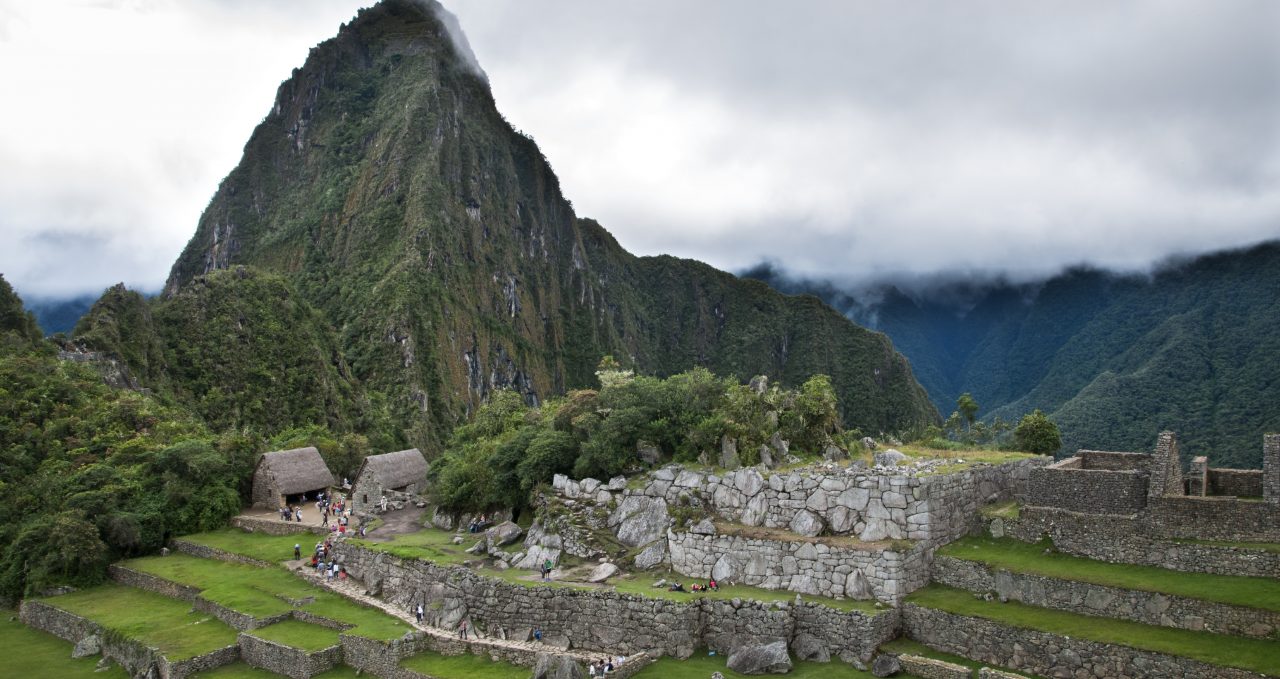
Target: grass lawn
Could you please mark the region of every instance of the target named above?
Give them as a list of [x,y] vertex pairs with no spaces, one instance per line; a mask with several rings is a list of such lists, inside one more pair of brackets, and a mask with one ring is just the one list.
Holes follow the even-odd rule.
[[415,558],[442,564],[460,564],[465,561],[480,558],[464,552],[483,537],[483,533],[472,534],[463,532],[464,543],[460,545],[452,545],[453,538],[459,534],[434,528],[424,528],[414,533],[395,536],[387,541],[376,541],[368,539],[349,539],[351,543],[404,558]]
[[1135,590],[1161,593],[1271,611],[1280,611],[1280,580],[1267,578],[1202,574],[1169,570],[1150,566],[1115,564],[1054,552],[1044,554],[1049,542],[1032,544],[1008,538],[967,537],[943,547],[938,554],[981,563],[1011,571]]
[[1020,505],[1015,499],[1003,502],[984,506],[979,509],[980,513],[984,518],[993,519],[997,518],[1017,520],[1020,516]]
[[[240,661],[223,667],[191,675],[192,679],[278,679],[283,676],[275,673],[252,667]],[[316,675],[312,679],[357,679],[356,669],[341,665],[324,673]]]
[[1091,641],[1114,644],[1194,659],[1213,664],[1239,668],[1271,675],[1280,675],[1280,642],[1236,637],[1140,624],[1134,622],[1095,617],[1029,606],[1014,602],[1003,603],[982,601],[969,592],[934,584],[907,596],[907,602],[960,615],[984,618],[1015,627],[1044,631]]
[[[727,655],[707,656],[704,651],[700,651],[687,660],[678,660],[668,657],[662,657],[635,675],[636,679],[705,679],[715,672],[721,672],[726,679],[749,679],[752,675],[743,675],[726,668]],[[869,679],[874,676],[869,672],[860,671],[838,660],[834,660],[828,663],[804,662],[796,662],[791,672],[785,675],[790,679]],[[904,679],[912,679],[914,675],[898,674],[894,676]]]
[[294,606],[286,599],[299,600],[314,597],[314,601],[303,606],[307,611],[335,621],[355,625],[350,634],[383,640],[398,638],[411,629],[409,625],[378,610],[359,605],[331,592],[319,588],[282,568],[265,568],[194,557],[182,554],[172,554],[168,556],[145,557],[124,562],[125,566],[169,580],[199,588],[205,598],[254,617],[265,617],[290,610]]
[[132,588],[111,584],[96,587],[42,600],[50,605],[83,616],[123,635],[159,649],[170,660],[186,659],[236,643],[237,632],[217,619],[202,613],[193,613],[188,603]]
[[305,534],[274,536],[261,533],[249,533],[236,528],[226,528],[221,530],[184,536],[178,539],[273,563],[293,559],[293,546],[299,543],[303,556],[309,556],[313,551],[318,535]]
[[113,663],[110,669],[100,673],[94,672],[99,656],[77,659],[70,658],[73,645],[47,633],[27,627],[17,620],[9,620],[17,611],[0,608],[0,649],[4,650],[4,672],[8,676],[38,679],[129,679],[129,675],[124,669]]
[[253,636],[307,651],[319,651],[339,644],[338,631],[310,623],[290,619],[248,632]]
[[467,654],[452,656],[427,651],[407,658],[400,663],[401,666],[440,679],[508,679],[528,676],[530,670],[505,662],[495,662],[484,656]]

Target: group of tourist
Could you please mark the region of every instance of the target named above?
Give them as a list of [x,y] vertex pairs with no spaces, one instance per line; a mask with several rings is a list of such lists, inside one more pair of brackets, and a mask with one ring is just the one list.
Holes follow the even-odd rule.
[[618,656],[613,659],[602,659],[598,661],[593,661],[588,667],[588,677],[603,677],[612,672],[625,662],[625,656]]
[[[348,576],[345,567],[339,565],[333,557],[333,551],[332,536],[323,541],[316,544],[314,552],[311,558],[310,565],[327,580],[345,580]],[[300,545],[294,544],[295,557],[300,556]]]
[[700,593],[711,591],[718,591],[719,587],[718,583],[714,578],[709,580],[706,584],[695,583],[690,586],[689,590],[685,589],[683,584],[678,582],[671,582],[668,586],[668,591],[673,592],[684,592],[688,591]]
[[279,510],[282,520],[287,522],[291,521],[302,522],[301,507],[296,507],[289,505],[283,505]]
[[491,523],[483,513],[477,517],[473,517],[469,524],[469,533],[477,533],[485,530]]

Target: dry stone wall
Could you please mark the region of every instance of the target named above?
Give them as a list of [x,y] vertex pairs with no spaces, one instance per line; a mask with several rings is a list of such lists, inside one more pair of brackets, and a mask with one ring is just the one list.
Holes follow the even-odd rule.
[[712,578],[771,589],[783,589],[807,594],[858,599],[874,599],[895,605],[906,594],[928,584],[929,575],[928,550],[923,544],[915,544],[903,552],[880,546],[857,549],[804,541],[781,541],[726,535],[708,535],[668,532],[671,568],[685,575],[705,580]]
[[238,638],[242,658],[248,665],[296,679],[306,679],[331,669],[342,662],[343,656],[342,646],[338,645],[311,652],[257,637],[248,633],[241,633]]
[[133,676],[153,676],[159,679],[183,679],[188,676],[235,662],[240,655],[238,646],[234,645],[180,661],[171,662],[157,650],[109,631],[92,621],[41,601],[26,600],[21,603],[19,615],[21,621],[30,627],[44,631],[74,644],[91,636],[98,636],[102,656],[114,661],[123,667]]
[[1072,677],[1078,679],[1260,679],[1263,675],[1243,670],[1206,664],[1198,661],[1111,644],[1103,644],[1040,631],[1001,625],[986,619],[957,615],[908,603],[902,608],[905,631],[912,638],[940,651],[1047,677]]
[[933,578],[936,582],[978,593],[995,592],[1001,600],[1013,600],[1034,606],[1161,626],[1242,636],[1267,637],[1280,627],[1280,613],[1144,591],[1131,590],[995,569],[980,563],[939,555],[933,563]]
[[1148,565],[1189,572],[1280,578],[1280,553],[1257,548],[1222,547],[1152,538],[1145,531],[1145,527],[1137,518],[1118,516],[1100,516],[1039,507],[1022,507],[1019,519],[996,519],[990,523],[993,536],[1008,535],[1027,542],[1035,542],[1048,535],[1057,549],[1070,554],[1105,561]]
[[[1024,497],[1029,470],[1048,463],[1048,458],[1036,458],[993,466],[981,465],[949,474],[914,475],[907,467],[879,467],[869,470],[852,467],[828,471],[820,468],[789,472],[772,472],[755,467],[717,473],[668,466],[652,472],[643,488],[631,489],[616,480],[606,484],[594,479],[572,480],[557,474],[552,487],[565,498],[605,504],[616,501],[619,513],[633,513],[660,499],[668,507],[691,505],[704,507],[725,520],[745,525],[785,529],[807,535],[822,533],[855,536],[862,540],[906,539],[944,543],[968,533],[979,505]],[[662,531],[640,532],[623,540],[626,544],[643,544],[643,538],[658,539]]]
[[897,656],[903,671],[921,679],[972,679],[972,670],[964,666],[939,660],[912,655],[905,654]]
[[1068,464],[1077,458],[1072,458],[1049,467],[1031,470],[1029,479],[1028,504],[1099,514],[1134,514],[1146,507],[1149,478],[1146,473],[1134,470],[1112,471],[1078,468]]
[[533,628],[540,628],[549,642],[561,640],[576,648],[633,655],[640,652],[685,658],[702,646],[726,653],[745,636],[773,636],[790,639],[803,630],[817,636],[833,657],[864,658],[896,633],[897,613],[891,609],[872,616],[858,611],[843,611],[813,603],[772,603],[714,600],[691,595],[683,602],[591,590],[515,585],[458,567],[399,558],[343,542],[335,547],[336,557],[352,576],[393,604],[407,608],[421,601],[428,610],[431,623],[451,630],[463,618],[490,634],[502,632],[523,639]]
[[172,539],[169,544],[170,549],[200,558],[247,564],[259,567],[272,568],[275,564],[250,557],[225,551],[220,549],[180,539]]
[[1247,470],[1208,468],[1207,473],[1207,494],[1221,496],[1255,497],[1261,498],[1263,494],[1263,472],[1259,470]]

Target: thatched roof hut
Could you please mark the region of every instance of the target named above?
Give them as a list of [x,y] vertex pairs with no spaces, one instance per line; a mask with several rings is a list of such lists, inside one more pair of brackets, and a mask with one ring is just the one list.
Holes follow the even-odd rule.
[[333,476],[315,446],[295,449],[265,453],[258,461],[253,477],[253,505],[267,508],[274,508],[286,503],[290,496],[303,496],[327,489],[333,484]]
[[356,475],[351,494],[355,511],[362,511],[369,505],[377,504],[387,491],[415,494],[425,490],[428,464],[424,456],[417,448],[366,457]]

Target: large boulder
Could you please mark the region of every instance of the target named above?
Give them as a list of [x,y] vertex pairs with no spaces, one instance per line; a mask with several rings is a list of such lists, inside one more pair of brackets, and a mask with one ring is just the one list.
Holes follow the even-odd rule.
[[585,675],[584,671],[579,663],[569,656],[540,653],[537,658],[532,675],[532,679],[582,679]]
[[666,503],[663,499],[637,495],[632,495],[625,498],[618,506],[610,517],[608,522],[611,527],[616,527],[617,540],[630,547],[637,547],[651,542],[665,536],[670,520]]
[[453,513],[437,507],[433,512],[429,522],[435,527],[442,530],[453,530],[456,524],[456,517]]
[[551,561],[553,566],[557,564],[562,552],[560,548],[547,547],[542,545],[534,545],[530,546],[521,558],[511,565],[517,568],[534,570],[538,569],[547,561]]
[[775,432],[771,438],[770,443],[778,459],[785,459],[789,454],[789,441],[782,439],[780,432]]
[[754,469],[749,469],[745,470],[740,470],[734,477],[734,484],[738,491],[745,496],[750,497],[754,496],[764,488],[765,484],[763,476]]
[[600,564],[593,570],[588,579],[589,583],[601,583],[619,572],[619,568],[614,564],[609,562],[605,562]]
[[825,663],[830,661],[831,656],[828,646],[814,635],[807,633],[800,633],[792,640],[791,649],[799,660]]
[[818,516],[807,510],[800,510],[794,516],[789,525],[790,531],[798,535],[809,537],[814,537],[820,534],[824,528],[824,524]]
[[877,444],[875,440],[868,436],[861,439],[861,445],[869,451],[873,451],[877,448]]
[[766,468],[772,469],[775,465],[772,450],[768,445],[761,444],[759,451],[760,464]]
[[900,465],[903,461],[907,459],[906,455],[895,449],[890,448],[874,454],[874,463],[879,466],[892,467]]
[[768,389],[769,378],[765,375],[759,375],[751,379],[749,383],[749,388],[758,395],[763,395]]
[[868,599],[872,597],[872,590],[869,582],[862,571],[856,568],[846,576],[845,595],[853,599]]
[[661,539],[651,544],[646,547],[634,557],[634,567],[639,570],[647,570],[663,563],[666,559],[667,545],[667,539]]
[[886,654],[879,654],[873,661],[871,667],[871,673],[877,677],[889,677],[901,671],[901,664],[897,656]]
[[718,581],[733,579],[736,575],[738,570],[738,564],[730,555],[722,554],[712,567],[712,578]]
[[489,548],[504,546],[516,542],[523,534],[523,530],[515,522],[507,521],[490,528],[486,532],[486,537],[489,543]]
[[689,532],[699,535],[717,535],[717,530],[714,524],[710,518],[704,518],[692,526]]
[[780,638],[771,641],[760,643],[745,644],[738,647],[730,653],[727,663],[727,668],[743,674],[784,674],[792,670],[792,662],[788,652],[786,642]]
[[837,446],[833,443],[828,443],[824,449],[823,454],[825,459],[834,461],[846,459],[848,456],[847,452]]

